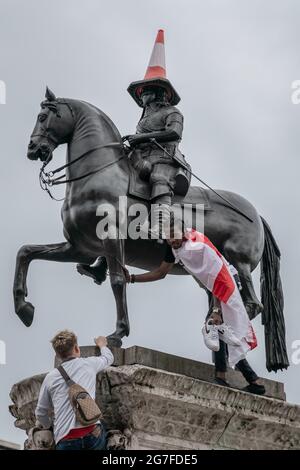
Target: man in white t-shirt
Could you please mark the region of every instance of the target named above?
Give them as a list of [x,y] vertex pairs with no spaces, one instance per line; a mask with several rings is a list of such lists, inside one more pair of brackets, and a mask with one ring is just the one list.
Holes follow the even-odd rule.
[[209,314],[202,331],[206,346],[215,352],[216,383],[227,386],[226,377],[227,363],[225,355],[229,350],[229,364],[240,370],[249,384],[245,389],[251,393],[264,394],[266,389],[258,381],[258,377],[247,362],[245,357],[248,351],[256,346],[256,338],[234,278],[237,272],[226,260],[206,236],[192,229],[182,230],[180,222],[176,228],[174,220],[170,225],[170,235],[167,239],[167,248],[161,264],[155,270],[137,275],[125,271],[127,282],[131,283],[156,281],[164,278],[172,269],[175,262],[180,262],[183,268],[193,276],[200,286],[211,292],[213,299],[213,309]]
[[[56,368],[47,374],[42,384],[40,392],[35,414],[38,422],[42,427],[47,428],[53,426],[54,437],[57,450],[102,450],[106,448],[106,433],[104,425],[99,420],[99,423],[84,427],[76,421],[75,414],[69,399],[69,390],[65,380]],[[96,375],[103,370],[112,364],[114,360],[113,354],[107,346],[107,338],[100,336],[94,340],[101,352],[100,356],[94,357],[81,358],[76,335],[68,330],[60,331],[52,340],[51,343],[58,358],[61,359],[63,367],[71,379],[86,389],[92,398],[95,399]]]

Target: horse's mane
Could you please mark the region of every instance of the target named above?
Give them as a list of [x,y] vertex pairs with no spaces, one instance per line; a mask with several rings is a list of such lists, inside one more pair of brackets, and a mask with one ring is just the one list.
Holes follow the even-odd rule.
[[99,126],[104,121],[111,129],[115,135],[116,139],[121,140],[121,136],[119,131],[116,126],[110,118],[102,111],[94,105],[86,101],[73,99],[63,98],[61,100],[70,105],[74,110],[76,115],[82,111],[82,112],[87,114],[90,112],[97,115],[99,119]]

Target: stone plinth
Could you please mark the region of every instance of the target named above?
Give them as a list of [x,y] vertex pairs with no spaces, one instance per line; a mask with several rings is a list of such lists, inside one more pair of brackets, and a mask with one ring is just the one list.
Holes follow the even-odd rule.
[[[116,366],[138,364],[186,376],[213,383],[215,372],[213,365],[149,349],[137,346],[126,348],[117,348],[113,349],[115,359],[114,364]],[[284,383],[266,379],[260,379],[266,389],[266,396],[285,400]],[[230,369],[228,371],[228,381],[234,388],[243,389],[247,384],[240,372]],[[82,357],[94,356],[100,354],[99,349],[93,346],[81,346],[81,353]]]
[[[285,402],[283,384],[268,380],[264,381],[269,396],[263,397],[250,394],[237,389],[223,387],[211,383],[213,376],[213,366],[136,346],[131,348],[114,350],[116,364],[97,376],[97,398],[110,432],[109,448],[173,450],[190,449],[300,449],[300,407]],[[39,389],[44,376],[37,375],[14,385],[10,394],[13,404],[9,409],[16,418],[15,425],[27,431],[33,425],[35,408]],[[239,373],[232,370],[230,377],[231,383],[238,387],[244,386]],[[98,354],[98,349],[91,347],[82,347],[82,356]]]

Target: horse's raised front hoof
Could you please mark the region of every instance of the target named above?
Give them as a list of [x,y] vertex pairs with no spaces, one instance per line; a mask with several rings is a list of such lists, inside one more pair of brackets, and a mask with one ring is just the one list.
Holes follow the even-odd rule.
[[250,320],[252,320],[263,311],[263,306],[261,303],[247,302],[246,301],[245,306],[246,310],[248,314]]
[[122,341],[120,337],[113,335],[111,335],[107,337],[108,345],[108,347],[121,347],[122,345]]
[[30,302],[26,302],[24,301],[21,306],[20,306],[16,312],[20,319],[24,324],[24,325],[28,327],[31,326],[32,322],[33,322],[34,312],[35,308],[34,307]]

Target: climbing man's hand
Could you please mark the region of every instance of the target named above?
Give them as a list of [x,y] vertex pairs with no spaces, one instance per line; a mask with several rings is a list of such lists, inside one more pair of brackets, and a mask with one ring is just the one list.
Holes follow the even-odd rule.
[[123,267],[123,271],[125,276],[126,282],[129,283],[130,281],[130,274],[127,268]]
[[97,346],[98,346],[100,350],[102,347],[106,347],[107,345],[107,338],[103,336],[98,336],[100,337],[94,338],[94,341],[96,345]]

